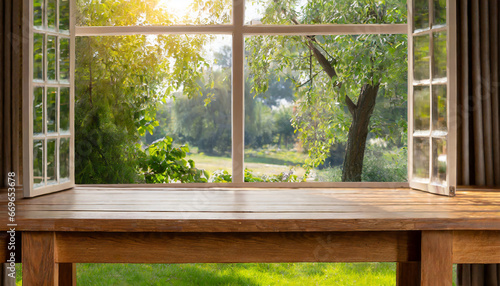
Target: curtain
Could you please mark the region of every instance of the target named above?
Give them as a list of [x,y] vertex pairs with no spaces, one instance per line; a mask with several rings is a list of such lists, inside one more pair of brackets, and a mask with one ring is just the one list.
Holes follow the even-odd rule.
[[[21,126],[22,106],[21,102],[22,88],[22,62],[21,58],[22,42],[22,0],[2,0],[0,3],[0,190],[3,192],[7,186],[7,176],[8,172],[16,172],[16,184],[22,185],[22,149]],[[8,286],[15,285],[15,280],[7,276],[8,271],[6,270],[7,264],[0,264],[0,286]]]
[[5,188],[7,185],[7,174],[10,172],[16,172],[16,183],[22,185],[22,176],[21,172],[22,166],[22,151],[21,124],[22,106],[21,102],[22,98],[22,65],[21,61],[22,39],[22,1],[18,0],[1,0],[0,6],[0,95],[0,188]]
[[[500,185],[500,116],[499,91],[500,87],[499,74],[499,7],[498,0],[458,0],[458,7],[458,72],[458,118],[459,146],[458,171],[459,185],[482,186],[494,187]],[[500,265],[494,264],[485,265],[473,264],[458,265],[458,285],[469,286],[500,286]]]

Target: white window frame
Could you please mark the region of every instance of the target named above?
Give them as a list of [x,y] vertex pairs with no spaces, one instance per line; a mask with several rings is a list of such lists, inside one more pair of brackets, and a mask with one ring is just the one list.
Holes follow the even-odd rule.
[[[65,34],[64,36],[70,39],[69,68],[69,84],[62,84],[47,80],[46,76],[47,72],[47,50],[46,41],[47,35],[59,36],[62,33],[46,31],[42,29],[39,30],[33,27],[33,0],[24,0],[23,5],[23,16],[25,20],[23,23],[23,29],[24,39],[22,47],[23,51],[23,77],[22,81],[23,93],[23,114],[22,118],[23,122],[23,197],[32,197],[46,194],[71,188],[75,186],[74,167],[74,86],[75,61],[75,18],[71,16],[69,20],[69,35]],[[36,188],[33,187],[34,178],[33,177],[33,140],[37,140],[33,134],[33,91],[36,86],[43,86],[45,91],[44,94],[44,106],[46,101],[47,95],[46,91],[48,87],[56,87],[58,90],[57,111],[57,125],[59,129],[60,107],[59,101],[60,97],[60,87],[69,87],[70,92],[69,121],[69,129],[70,135],[62,135],[58,133],[52,134],[46,134],[39,137],[46,140],[56,139],[56,155],[55,159],[58,167],[56,177],[58,178],[57,183]],[[44,81],[39,81],[36,85],[33,80],[33,49],[34,33],[38,33],[36,32],[45,34],[45,45],[43,53],[43,65]],[[70,138],[69,149],[69,181],[59,182],[59,147],[58,143],[61,137]],[[56,43],[56,74],[59,75],[59,40]],[[56,25],[59,25],[59,0],[56,0]],[[74,8],[74,0],[69,0],[70,16]],[[44,177],[47,177],[47,165],[44,163]],[[47,148],[44,148],[44,160],[46,163],[47,152]],[[43,120],[46,121],[45,106]],[[43,17],[43,22],[47,21],[46,17]],[[58,31],[59,27],[55,30]]]
[[[410,187],[432,193],[448,196],[454,196],[456,192],[457,178],[457,135],[457,72],[457,0],[447,0],[446,25],[435,29],[429,22],[429,30],[415,31],[413,21],[408,20],[408,53],[409,57],[408,94],[408,161],[409,159],[408,168],[409,183]],[[433,148],[432,135],[429,135],[430,140],[429,173],[429,179],[424,181],[414,177],[413,168],[413,145],[414,123],[413,104],[414,100],[413,87],[414,86],[413,69],[414,65],[413,60],[413,37],[428,34],[432,44],[429,49],[430,65],[430,80],[422,81],[424,86],[431,86],[430,98],[431,102],[430,119],[430,134],[432,134],[433,122],[433,114],[432,109],[434,105],[432,90],[433,84],[438,83],[432,79],[433,73],[432,69],[434,63],[433,32],[447,32],[447,96],[446,100],[447,108],[447,119],[448,129],[446,139],[448,151],[447,154],[447,172],[446,185],[437,184],[432,182],[433,166],[433,160],[432,156]],[[413,19],[414,11],[413,3],[417,0],[408,0],[408,19]],[[429,20],[430,23],[434,14],[434,0],[428,0],[429,10]]]
[[[407,34],[411,38],[411,7],[412,0],[408,0],[408,24],[337,24],[315,25],[245,25],[244,20],[245,9],[243,0],[233,0],[232,24],[186,26],[188,25],[168,26],[112,26],[100,27],[90,26],[86,27],[76,26],[75,15],[75,0],[70,0],[70,23],[72,51],[70,61],[71,80],[74,81],[74,73],[75,57],[74,53],[75,37],[84,36],[103,36],[181,34],[221,34],[232,35],[232,179],[232,183],[199,183],[177,184],[160,184],[164,188],[173,188],[242,187],[269,188],[409,188],[410,182],[306,182],[290,183],[244,182],[244,120],[245,116],[244,95],[244,37],[255,35],[344,35],[367,34]],[[73,172],[74,170],[74,88],[71,88],[71,130],[72,134],[70,159]],[[409,93],[408,103],[409,113],[409,133],[411,126],[412,99]],[[31,14],[33,0],[24,0],[30,5],[25,5],[25,15]],[[29,156],[25,156],[25,165],[32,166],[32,150]],[[24,133],[29,142],[33,136],[29,127]],[[408,175],[411,182],[411,159],[409,159]],[[41,194],[27,191],[24,195],[31,196]],[[60,189],[55,188],[42,192],[45,193],[52,192]],[[136,186],[146,187],[156,185],[136,184]],[[32,35],[31,24],[28,31],[31,41]],[[132,185],[105,185],[110,186],[123,187]],[[31,89],[29,81],[25,86],[27,90]],[[71,182],[74,182],[74,173],[71,171]],[[32,50],[25,50],[26,54],[32,55]],[[409,158],[411,151],[410,135],[409,140]],[[450,31],[456,27],[450,24]],[[455,0],[448,0],[448,5]],[[409,65],[409,73],[413,67]],[[409,86],[411,86],[411,81],[409,76]],[[33,23],[31,17],[29,22]],[[411,48],[409,43],[409,53]]]

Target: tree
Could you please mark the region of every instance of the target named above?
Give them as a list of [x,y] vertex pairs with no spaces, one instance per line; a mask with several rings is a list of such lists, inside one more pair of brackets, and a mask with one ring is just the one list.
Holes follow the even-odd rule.
[[[296,86],[297,105],[293,123],[310,155],[308,166],[317,166],[324,161],[332,145],[336,142],[346,142],[346,150],[343,164],[342,181],[360,181],[362,172],[366,141],[372,125],[382,126],[385,122],[372,122],[372,116],[378,96],[392,96],[395,88],[406,82],[407,59],[406,38],[402,35],[366,35],[320,36],[256,36],[246,41],[251,55],[248,61],[251,70],[254,92],[261,94],[268,90],[268,79],[271,74],[277,73],[294,81]],[[363,24],[403,22],[406,18],[405,1],[395,0],[379,1],[371,0],[347,1],[349,0],[309,1],[301,7],[302,1],[290,0],[274,0],[269,2],[262,22],[266,24],[325,24],[329,23],[344,24],[358,23]],[[406,93],[401,92],[396,95],[402,98],[406,99]],[[391,126],[400,129],[406,126]]]
[[[229,73],[224,71],[210,71],[198,79],[200,85],[204,87],[200,90],[200,94],[189,98],[186,96],[178,96],[174,102],[173,109],[173,118],[175,133],[182,139],[189,142],[194,146],[198,147],[200,151],[210,154],[218,154],[223,155],[231,150],[231,99],[230,80]],[[213,76],[213,86],[206,86],[206,82],[210,82],[209,76]]]
[[[78,37],[76,45],[76,81],[75,123],[76,183],[126,183],[143,182],[137,169],[138,159],[141,155],[140,137],[153,130],[158,124],[156,117],[156,109],[158,102],[167,100],[176,91],[181,91],[190,96],[199,93],[200,87],[196,80],[202,73],[207,64],[202,54],[203,46],[212,38],[208,36],[187,36],[167,35],[151,36],[142,35],[138,36]],[[148,25],[170,24],[164,21],[174,19],[167,9],[156,7],[157,0],[126,1],[116,0],[77,0],[79,25],[100,26],[119,25],[126,26],[139,24]],[[197,5],[199,14],[211,9],[213,17],[208,21],[219,22],[228,17],[227,9],[221,6],[225,2],[197,0],[192,4]]]

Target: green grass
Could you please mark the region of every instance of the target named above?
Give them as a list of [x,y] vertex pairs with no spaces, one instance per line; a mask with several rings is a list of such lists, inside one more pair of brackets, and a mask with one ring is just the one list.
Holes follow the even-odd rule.
[[[305,170],[299,166],[304,162],[306,155],[292,151],[279,151],[270,149],[272,150],[264,151],[245,150],[245,168],[251,169],[254,174],[278,175],[283,172],[288,171],[293,168],[295,172],[294,174],[300,177],[304,176]],[[186,158],[194,160],[197,168],[206,170],[211,174],[217,170],[225,170],[231,173],[232,171],[232,162],[230,157],[218,156],[212,156],[201,153],[191,153]]]
[[[280,264],[77,264],[77,277],[78,285],[91,286],[109,285],[124,286],[159,285],[300,285],[395,285],[395,263],[282,263]],[[22,285],[19,277],[16,285]]]

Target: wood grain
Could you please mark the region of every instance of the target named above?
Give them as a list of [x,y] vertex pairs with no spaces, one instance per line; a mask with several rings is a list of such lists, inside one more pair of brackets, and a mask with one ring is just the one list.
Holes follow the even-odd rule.
[[426,286],[451,286],[453,278],[453,235],[451,231],[422,231],[421,250],[421,285]]
[[0,263],[4,263],[8,258],[8,250],[7,252],[8,238],[7,233],[3,232],[0,232]]
[[51,286],[58,285],[58,277],[59,279],[58,268],[56,262],[56,257],[55,232],[24,232],[22,238],[23,247],[22,251],[23,271],[23,285]]
[[[10,258],[11,252],[8,248],[10,239],[10,234],[9,234],[5,232],[0,232],[0,263],[4,263],[5,262]],[[16,263],[21,263],[21,258],[22,234],[20,231],[16,231],[15,236],[15,249],[12,250],[16,253],[15,254]]]
[[59,285],[62,286],[76,286],[77,284],[76,271],[76,264],[74,263],[60,263],[58,264],[59,270]]
[[396,286],[419,286],[421,283],[421,267],[420,262],[398,262],[396,272]]
[[[286,189],[218,188],[194,189],[181,187],[177,188],[165,188],[148,186],[143,188],[137,186],[120,188],[79,186],[71,190],[29,199],[17,200],[19,229],[25,231],[78,231],[107,232],[275,232],[326,231],[388,231],[411,230],[500,230],[500,193],[481,191],[458,191],[456,197],[435,196],[408,189],[353,189]],[[6,194],[0,193],[0,213],[4,213]],[[6,226],[0,225],[0,231]]]
[[58,252],[57,262],[62,263],[218,263],[287,262],[327,262],[414,261],[419,260],[419,232],[366,232],[262,233],[82,233],[57,232]]
[[453,231],[453,263],[475,263],[479,264],[500,263],[500,231]]

